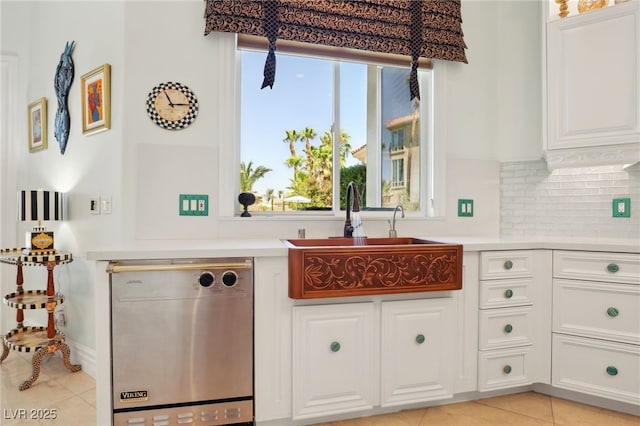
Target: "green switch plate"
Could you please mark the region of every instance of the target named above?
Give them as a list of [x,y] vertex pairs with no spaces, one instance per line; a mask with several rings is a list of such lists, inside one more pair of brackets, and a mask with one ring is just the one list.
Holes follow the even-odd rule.
[[630,198],[614,198],[612,201],[612,217],[630,217]]
[[461,217],[473,217],[473,200],[471,199],[458,199],[458,216]]
[[208,216],[208,195],[186,194],[179,194],[179,216]]

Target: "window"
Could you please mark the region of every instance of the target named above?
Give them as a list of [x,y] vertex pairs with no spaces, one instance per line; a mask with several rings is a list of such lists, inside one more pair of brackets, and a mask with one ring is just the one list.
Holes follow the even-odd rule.
[[391,184],[392,188],[398,188],[404,186],[404,159],[396,159],[392,161],[393,171]]
[[391,151],[395,151],[399,150],[404,149],[404,128],[400,128],[391,132],[391,148],[390,146]]
[[[401,203],[407,211],[423,210],[430,193],[422,173],[432,169],[428,164],[428,144],[432,142],[430,121],[420,112],[430,109],[431,102],[430,84],[422,83],[422,106],[410,101],[408,82],[408,69],[385,65],[376,65],[279,53],[276,83],[272,89],[260,89],[265,52],[241,50],[241,141],[240,158],[241,190],[253,192],[257,200],[251,210],[272,212],[311,211],[336,211],[344,208],[344,189],[351,180],[358,184],[362,209],[392,208]],[[432,70],[420,70],[421,81],[431,79]]]

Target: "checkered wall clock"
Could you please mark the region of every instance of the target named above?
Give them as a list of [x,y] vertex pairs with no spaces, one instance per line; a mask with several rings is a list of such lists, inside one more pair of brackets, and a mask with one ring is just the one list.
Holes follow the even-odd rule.
[[152,89],[147,98],[146,107],[149,116],[154,123],[163,128],[169,130],[180,130],[186,128],[196,119],[199,107],[197,98],[191,89],[181,83],[175,82],[166,82],[158,85]]

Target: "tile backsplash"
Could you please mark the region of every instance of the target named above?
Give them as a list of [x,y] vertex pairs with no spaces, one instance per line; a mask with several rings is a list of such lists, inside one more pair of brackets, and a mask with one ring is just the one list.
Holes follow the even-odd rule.
[[[640,164],[625,168],[621,165],[548,170],[544,160],[538,161],[506,162],[501,164],[500,179],[501,196],[500,227],[502,236],[556,236],[579,237],[621,238],[640,238]],[[627,218],[612,218],[612,198],[627,198],[631,198],[631,216]]]

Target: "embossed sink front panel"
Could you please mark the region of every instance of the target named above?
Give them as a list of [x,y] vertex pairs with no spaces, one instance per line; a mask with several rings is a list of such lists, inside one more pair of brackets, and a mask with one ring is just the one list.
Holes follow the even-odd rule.
[[[371,244],[362,246],[328,245],[315,244],[310,240],[288,240],[289,252],[289,297],[296,299],[305,299],[438,291],[457,290],[462,288],[462,245],[436,243],[431,241],[414,239],[404,239],[398,244]],[[329,239],[317,241],[332,241]]]

